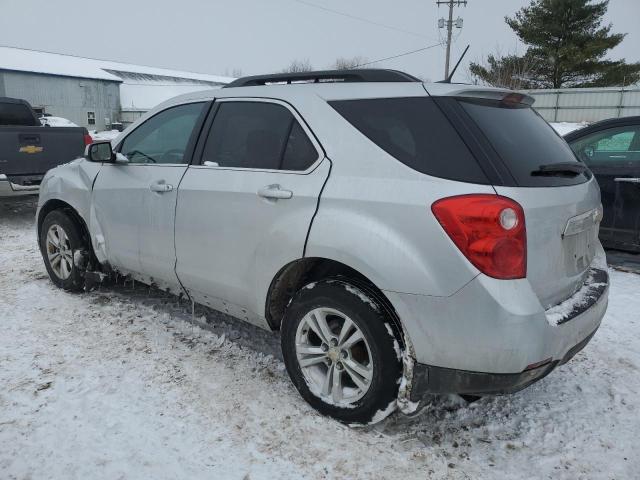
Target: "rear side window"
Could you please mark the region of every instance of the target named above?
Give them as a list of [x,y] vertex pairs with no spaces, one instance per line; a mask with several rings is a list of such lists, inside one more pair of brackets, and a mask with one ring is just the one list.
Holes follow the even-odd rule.
[[488,180],[478,163],[456,131],[432,99],[425,97],[415,98],[392,98],[357,100],[337,101],[329,102],[331,106],[356,128],[373,142],[396,159],[413,169],[432,176],[473,183],[487,184]]
[[216,114],[203,151],[203,160],[216,163],[222,167],[304,171],[318,159],[318,153],[304,131],[288,109],[280,105],[267,102],[222,102]]
[[569,145],[555,133],[551,126],[528,105],[507,103],[493,100],[469,99],[460,99],[459,103],[488,139],[494,150],[513,176],[518,186],[532,187],[569,185],[583,183],[590,178],[590,174],[574,174],[538,175],[534,173],[539,170],[541,166],[559,163],[578,162]]
[[36,121],[34,116],[26,105],[19,103],[0,103],[0,125],[21,126],[41,126]]

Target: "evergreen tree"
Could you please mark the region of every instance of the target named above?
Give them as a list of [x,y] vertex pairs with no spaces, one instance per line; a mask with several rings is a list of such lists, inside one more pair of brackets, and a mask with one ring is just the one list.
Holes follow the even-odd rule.
[[[545,88],[607,86],[629,85],[640,81],[640,63],[627,64],[624,59],[618,60],[605,60],[607,52],[621,43],[626,34],[611,33],[612,25],[603,25],[603,18],[608,6],[608,0],[594,2],[590,0],[532,0],[529,6],[523,8],[512,18],[506,16],[505,21],[528,48],[524,56],[520,57],[521,63],[531,67],[524,71],[516,69],[514,76],[523,87],[534,88]],[[493,70],[506,65],[519,64],[513,56],[509,58],[493,58],[491,63],[484,65],[472,63],[470,66],[471,74],[490,84],[495,77],[504,78]]]

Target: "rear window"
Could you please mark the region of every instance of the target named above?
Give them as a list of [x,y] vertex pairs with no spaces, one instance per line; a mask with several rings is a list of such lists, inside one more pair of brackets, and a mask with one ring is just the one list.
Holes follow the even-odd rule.
[[0,103],[0,125],[23,126],[41,126],[37,122],[30,110],[26,105],[18,103]]
[[465,99],[458,101],[487,138],[502,161],[510,171],[518,186],[534,187],[571,185],[586,182],[590,177],[589,171],[583,174],[544,176],[532,174],[543,165],[571,162],[578,162],[569,145],[556,134],[550,125],[529,106],[522,104],[508,104],[492,100]]
[[356,128],[374,143],[399,161],[419,172],[437,177],[472,183],[488,184],[487,178],[474,157],[453,127],[431,98],[425,97],[415,98],[393,98],[335,101],[329,102],[331,106]]

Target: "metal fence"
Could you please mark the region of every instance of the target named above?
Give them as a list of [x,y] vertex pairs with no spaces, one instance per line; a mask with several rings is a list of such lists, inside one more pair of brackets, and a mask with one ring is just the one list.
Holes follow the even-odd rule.
[[548,122],[592,122],[609,118],[640,115],[640,86],[636,85],[629,87],[585,88],[572,88],[533,90],[523,91],[535,99],[534,107]]

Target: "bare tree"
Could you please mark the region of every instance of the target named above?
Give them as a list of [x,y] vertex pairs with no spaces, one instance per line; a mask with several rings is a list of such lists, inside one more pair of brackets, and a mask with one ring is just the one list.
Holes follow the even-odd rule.
[[331,67],[338,70],[351,69],[358,68],[362,65],[368,62],[367,58],[358,55],[350,58],[344,57],[338,57],[334,63]]
[[537,60],[531,56],[526,54],[520,57],[515,51],[504,56],[498,47],[495,54],[489,54],[486,58],[479,62],[471,62],[469,66],[469,74],[474,83],[480,83],[496,87],[507,88],[516,90],[521,89],[534,88],[537,86],[531,82],[531,72],[536,70]]
[[223,75],[227,77],[231,77],[238,78],[242,77],[242,70],[243,69],[234,67],[230,72],[229,68],[225,68]]
[[282,73],[302,73],[312,71],[313,67],[308,59],[301,60],[297,60],[297,59],[292,61],[288,67],[282,70]]

